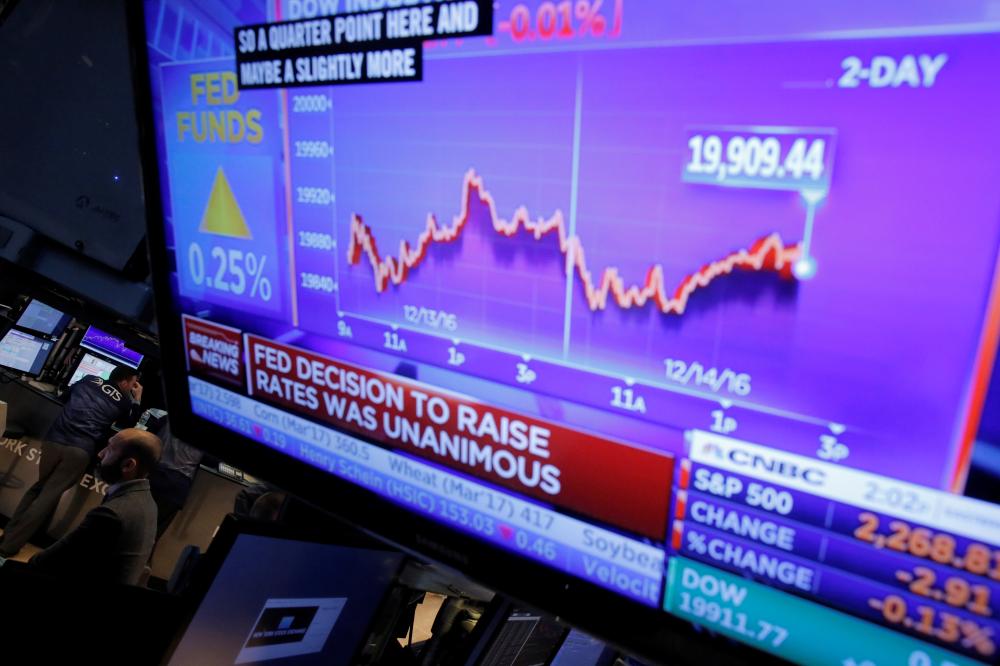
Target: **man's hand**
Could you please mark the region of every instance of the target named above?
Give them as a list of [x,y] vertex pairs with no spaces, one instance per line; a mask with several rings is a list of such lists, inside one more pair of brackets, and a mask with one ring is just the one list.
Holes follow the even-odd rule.
[[143,386],[136,380],[131,390],[131,393],[134,401],[137,403],[141,402],[142,394],[143,390]]

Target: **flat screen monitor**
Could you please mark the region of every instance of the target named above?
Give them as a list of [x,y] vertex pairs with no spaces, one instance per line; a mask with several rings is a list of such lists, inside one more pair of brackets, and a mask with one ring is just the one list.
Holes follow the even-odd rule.
[[72,317],[33,298],[18,319],[16,325],[21,328],[49,336],[56,337],[62,334]]
[[39,375],[52,349],[54,343],[48,339],[11,329],[4,336],[0,342],[0,366],[16,370],[25,374],[35,376]]
[[143,355],[127,347],[123,340],[91,325],[80,342],[81,347],[109,356],[117,362],[137,369],[143,360]]
[[567,632],[566,628],[554,619],[535,612],[519,610],[512,612],[501,626],[484,656],[478,662],[478,666],[535,666],[548,664],[558,651]]
[[91,375],[99,376],[105,380],[109,379],[111,373],[117,365],[114,363],[89,353],[85,353],[82,357],[68,383],[70,387],[86,376]]
[[405,557],[398,551],[318,541],[293,535],[278,528],[233,523],[224,523],[203,562],[192,593],[197,606],[182,629],[164,665],[276,663],[298,666],[353,663],[352,658],[364,640],[374,618]]
[[798,2],[682,1],[308,2],[296,0],[214,1],[149,0],[133,22],[143,111],[152,262],[167,389],[175,431],[253,474],[264,476],[424,556],[444,562],[616,645],[668,662],[685,629],[720,646],[728,639],[794,662],[914,663],[997,659],[1000,630],[1000,506],[965,495],[967,479],[985,470],[997,489],[997,439],[980,427],[1000,331],[1000,67],[1000,29],[992,2]]
[[567,633],[558,651],[547,666],[610,666],[615,663],[616,652],[602,641],[581,631],[573,629]]

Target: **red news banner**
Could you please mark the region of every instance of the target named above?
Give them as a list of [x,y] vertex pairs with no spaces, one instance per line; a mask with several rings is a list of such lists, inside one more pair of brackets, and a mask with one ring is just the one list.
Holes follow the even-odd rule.
[[244,387],[243,348],[242,332],[237,329],[220,325],[186,315],[182,315],[184,327],[186,360],[189,372],[214,378],[223,382],[240,388]]
[[[419,383],[340,362],[318,354],[246,334],[248,393],[258,398],[384,444],[533,497],[658,540],[665,537],[673,464],[670,454],[658,454],[487,405],[463,396],[435,389]],[[211,323],[185,318],[186,332],[208,333]]]

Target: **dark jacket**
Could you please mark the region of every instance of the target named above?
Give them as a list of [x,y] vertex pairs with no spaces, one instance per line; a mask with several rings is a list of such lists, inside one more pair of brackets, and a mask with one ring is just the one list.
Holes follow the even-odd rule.
[[148,479],[140,479],[123,483],[105,497],[104,502],[87,513],[80,525],[51,546],[32,558],[31,565],[44,572],[56,575],[72,575],[108,583],[137,584],[153,549],[156,533],[157,509],[151,495]]
[[133,402],[130,395],[126,395],[114,385],[96,376],[86,376],[71,387],[64,397],[65,406],[45,435],[46,440],[83,449],[93,455],[104,446],[114,423],[129,421],[128,425],[133,425],[139,411],[139,405]]

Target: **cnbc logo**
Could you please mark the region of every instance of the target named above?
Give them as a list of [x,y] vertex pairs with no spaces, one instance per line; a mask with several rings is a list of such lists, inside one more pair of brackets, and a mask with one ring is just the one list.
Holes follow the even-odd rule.
[[257,616],[237,658],[235,663],[245,663],[321,652],[348,599],[340,598],[301,599],[268,599]]
[[724,468],[734,472],[747,474],[759,478],[773,478],[779,481],[795,480],[811,486],[824,486],[827,482],[827,467],[796,455],[729,440],[721,440],[709,435],[697,438],[692,444],[691,457],[706,464]]

